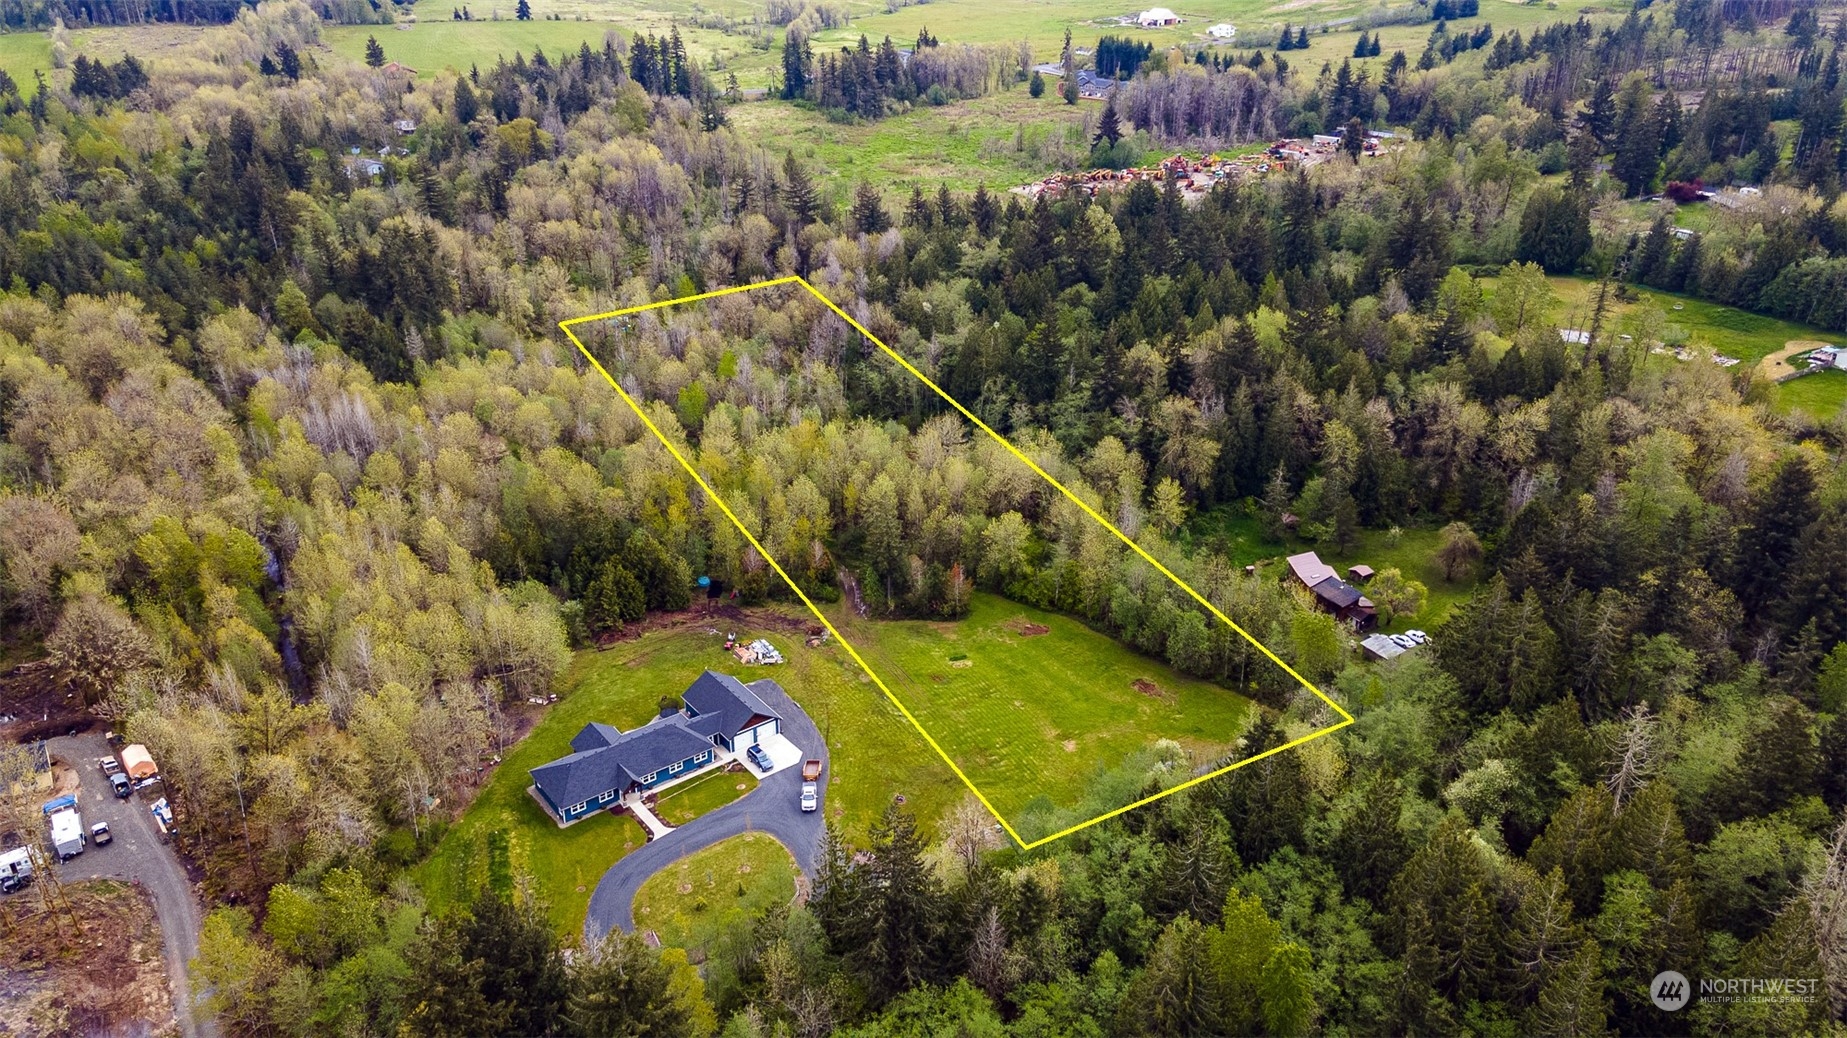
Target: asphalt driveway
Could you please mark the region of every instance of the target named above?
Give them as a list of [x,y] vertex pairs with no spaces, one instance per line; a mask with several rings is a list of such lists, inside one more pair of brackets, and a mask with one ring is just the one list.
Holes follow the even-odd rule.
[[64,883],[100,878],[137,881],[152,897],[161,929],[173,1002],[182,1034],[188,1038],[213,1038],[218,1032],[211,1020],[194,1018],[187,964],[197,953],[202,914],[191,885],[173,849],[161,843],[148,807],[165,793],[159,783],[122,800],[115,797],[97,761],[112,752],[100,730],[47,740],[53,756],[71,765],[80,777],[79,808],[86,831],[96,822],[107,822],[113,834],[113,842],[101,847],[92,844],[81,854],[57,867]]
[[747,831],[767,833],[786,847],[804,873],[812,877],[818,848],[824,829],[827,781],[831,774],[826,747],[814,722],[785,692],[763,691],[762,698],[782,716],[782,734],[803,751],[806,757],[822,759],[821,802],[814,813],[800,811],[800,767],[788,768],[771,775],[740,799],[699,817],[623,857],[603,875],[591,897],[585,924],[586,936],[598,939],[615,927],[633,931],[633,901],[642,883],[656,872],[681,857]]

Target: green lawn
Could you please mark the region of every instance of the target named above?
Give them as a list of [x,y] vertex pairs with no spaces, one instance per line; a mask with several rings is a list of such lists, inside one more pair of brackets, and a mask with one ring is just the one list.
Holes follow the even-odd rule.
[[1414,616],[1396,618],[1381,630],[1393,633],[1415,628],[1429,630],[1440,624],[1455,605],[1466,599],[1476,586],[1478,573],[1459,577],[1455,583],[1446,582],[1436,556],[1441,531],[1435,529],[1404,529],[1394,543],[1390,532],[1385,530],[1362,530],[1357,547],[1345,554],[1332,546],[1306,547],[1298,550],[1316,550],[1322,559],[1344,577],[1348,567],[1359,564],[1370,565],[1376,572],[1397,567],[1407,578],[1425,583],[1429,592],[1424,609]]
[[636,895],[633,909],[637,930],[654,930],[666,947],[701,949],[735,920],[750,918],[773,905],[787,902],[794,897],[797,868],[788,850],[766,834],[746,833],[681,858],[646,881]]
[[[1621,326],[1640,308],[1650,304],[1660,307],[1669,321],[1669,340],[1709,345],[1722,355],[1738,358],[1750,366],[1794,340],[1844,341],[1839,334],[1687,296],[1644,289],[1635,303],[1615,303],[1612,311]],[[1778,409],[1786,412],[1798,406],[1813,416],[1827,417],[1847,404],[1847,379],[1812,376],[1772,386],[1772,399]],[[1595,281],[1590,278],[1557,276],[1548,278],[1561,301],[1551,316],[1558,327],[1587,328],[1594,305]],[[1649,362],[1662,365],[1684,363],[1670,356],[1655,355]],[[1483,287],[1491,294],[1495,279],[1483,279]]]
[[[679,693],[706,668],[734,674],[747,681],[774,677],[810,714],[830,742],[829,810],[858,841],[895,793],[903,792],[926,832],[961,795],[959,783],[910,726],[834,644],[811,650],[783,628],[805,613],[780,606],[750,613],[760,625],[748,633],[772,638],[790,662],[778,667],[742,668],[722,648],[722,637],[706,634],[705,624],[652,633],[604,652],[581,652],[560,683],[567,691],[526,738],[512,750],[478,798],[415,875],[434,908],[449,904],[498,873],[530,872],[562,933],[580,931],[590,892],[604,871],[624,854],[644,843],[642,832],[633,818],[602,813],[561,830],[527,794],[531,768],[569,752],[569,740],[589,721],[602,721],[629,731],[656,716],[661,695]],[[720,772],[666,798],[667,811],[685,810],[687,819],[741,795],[734,787],[740,776]],[[747,628],[734,620],[713,621],[744,633]]]
[[1799,409],[1815,419],[1829,420],[1847,406],[1847,372],[1829,371],[1822,373],[1803,376],[1777,386],[1778,407],[1788,413]]
[[731,771],[721,770],[671,788],[661,794],[655,808],[655,814],[667,824],[675,826],[683,825],[702,815],[743,797],[756,788],[758,780],[746,770]]
[[0,34],[0,69],[6,72],[19,86],[22,96],[29,97],[36,91],[34,69],[43,70],[49,78],[52,73],[50,36],[44,32],[30,33],[19,32]]
[[1354,549],[1345,553],[1332,546],[1311,544],[1292,537],[1286,544],[1264,538],[1259,520],[1245,513],[1241,505],[1232,504],[1198,515],[1186,529],[1185,543],[1223,551],[1235,565],[1258,564],[1264,576],[1282,580],[1285,556],[1312,550],[1343,576],[1349,567],[1365,563],[1377,571],[1396,567],[1408,578],[1424,583],[1429,592],[1424,609],[1412,616],[1397,617],[1380,629],[1392,634],[1413,628],[1430,629],[1440,624],[1453,606],[1467,598],[1478,582],[1479,572],[1448,583],[1436,558],[1441,532],[1434,528],[1406,528],[1394,538],[1389,530],[1363,530]]
[[[1229,690],[1182,674],[1064,616],[1031,609],[991,595],[976,594],[968,618],[955,622],[849,620],[844,606],[832,617],[906,706],[1011,824],[1032,799],[1044,794],[1061,808],[1079,802],[1097,773],[1162,739],[1175,740],[1201,760],[1221,753],[1242,733],[1252,712],[1248,701]],[[1025,623],[1044,625],[1050,633],[1026,635],[1019,629]],[[1153,682],[1152,695],[1136,690],[1133,682]]]
[[888,190],[920,185],[930,194],[942,182],[959,191],[972,191],[979,183],[1000,191],[1038,179],[1082,159],[1088,153],[1083,143],[1065,144],[1065,127],[1080,124],[1087,110],[1063,104],[1050,94],[1034,100],[1023,86],[989,96],[935,107],[924,104],[908,112],[870,123],[848,124],[830,122],[823,113],[776,100],[733,105],[728,114],[742,136],[781,149],[792,148],[806,160],[819,163],[824,181],[844,200],[858,180],[867,179]]

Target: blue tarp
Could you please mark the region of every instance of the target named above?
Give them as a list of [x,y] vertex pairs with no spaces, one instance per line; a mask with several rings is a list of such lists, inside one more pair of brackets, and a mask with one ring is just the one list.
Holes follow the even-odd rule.
[[73,795],[66,795],[48,802],[43,806],[43,812],[48,815],[63,808],[76,808],[78,799]]

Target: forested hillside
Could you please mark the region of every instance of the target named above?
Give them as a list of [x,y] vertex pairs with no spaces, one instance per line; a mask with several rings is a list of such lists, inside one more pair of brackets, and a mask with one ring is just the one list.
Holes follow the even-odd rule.
[[[57,684],[157,756],[210,905],[197,972],[225,1034],[901,1034],[1799,1033],[1839,1028],[1847,987],[1847,412],[1782,407],[1754,364],[1725,368],[1673,327],[1678,294],[1840,329],[1847,243],[1839,12],[1686,0],[1454,46],[1479,20],[1438,27],[1427,51],[1318,70],[1232,50],[1145,57],[1121,97],[1125,137],[1139,148],[1395,126],[1393,146],[1184,196],[1171,179],[1091,196],[859,182],[730,125],[727,99],[660,36],[417,76],[346,62],[320,46],[314,8],[270,1],[157,62],[89,54],[81,85],[0,91],[0,643],[11,660],[48,659]],[[728,930],[698,966],[635,938],[558,934],[518,876],[453,911],[432,914],[406,872],[427,857],[531,712],[594,637],[687,605],[698,574],[758,604],[790,593],[556,326],[565,319],[798,272],[1356,715],[1356,724],[1030,852],[999,846],[977,805],[922,818],[896,804],[867,830],[832,829],[808,897]],[[873,619],[960,616],[975,588],[1064,615],[1265,705],[1240,750],[1254,756],[1334,719],[1189,602],[819,305],[749,294],[588,332],[586,340],[808,590],[827,598],[853,577]],[[1441,588],[1385,568],[1373,594],[1432,633],[1432,645],[1379,664],[1272,564],[1249,576],[1227,530],[1252,530],[1267,557],[1440,535]],[[942,104],[1027,69],[945,38],[893,74],[888,47],[825,56],[811,101],[889,120],[938,86]],[[1708,1003],[1666,1017],[1647,994],[1661,973],[1815,981],[1813,1001]],[[1627,199],[1692,181],[1761,187],[1728,207],[1653,209]],[[1169,769],[1126,777],[1152,794],[1186,777]]]

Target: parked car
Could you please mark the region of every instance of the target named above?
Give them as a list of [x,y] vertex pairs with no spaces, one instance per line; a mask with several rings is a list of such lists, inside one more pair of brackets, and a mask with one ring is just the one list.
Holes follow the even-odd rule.
[[114,795],[119,798],[126,798],[130,796],[132,791],[132,784],[126,775],[118,771],[108,774]]
[[800,807],[803,812],[814,812],[818,805],[818,791],[816,782],[804,782],[801,788],[800,801]]
[[98,763],[102,771],[106,775],[112,775],[121,772],[121,766],[115,757],[111,756],[106,756],[99,759]]
[[106,845],[112,841],[113,835],[107,822],[96,822],[91,827],[91,843],[97,846]]
[[750,746],[747,752],[747,756],[761,771],[768,772],[773,769],[773,763],[766,750],[759,744]]

